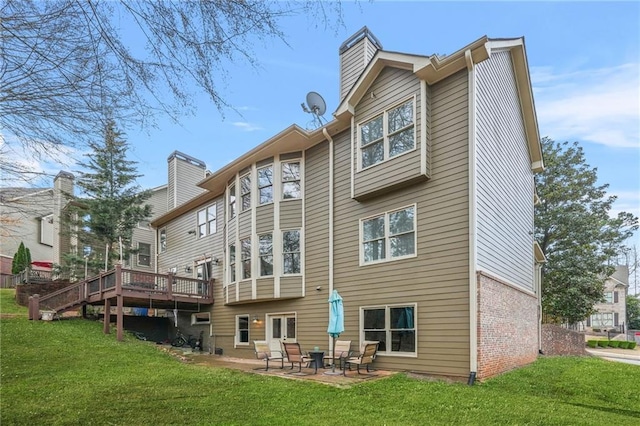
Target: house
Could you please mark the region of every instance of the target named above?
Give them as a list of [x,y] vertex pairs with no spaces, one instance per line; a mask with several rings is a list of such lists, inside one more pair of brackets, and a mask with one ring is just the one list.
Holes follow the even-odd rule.
[[28,248],[31,254],[33,269],[50,270],[53,257],[54,236],[53,221],[53,188],[30,188],[9,187],[0,189],[0,283],[12,276],[12,260],[21,242]]
[[617,330],[624,333],[626,326],[626,299],[628,288],[628,279],[629,275],[627,266],[616,266],[616,271],[611,276],[607,278],[604,284],[604,300],[594,305],[594,309],[596,312],[586,319],[586,331],[612,331]]
[[327,299],[335,288],[345,300],[345,331],[340,338],[353,341],[352,350],[367,339],[381,342],[376,360],[378,367],[468,378],[485,378],[534,361],[540,347],[540,262],[545,258],[533,238],[534,173],[544,169],[524,40],[481,38],[447,56],[426,56],[386,51],[366,26],[340,45],[340,102],[331,121],[312,131],[290,126],[197,183],[204,192],[151,221],[158,244],[157,272],[193,276],[207,275],[215,278],[214,305],[201,307],[200,312],[178,311],[178,324],[193,333],[205,332],[205,345],[235,357],[254,358],[252,340],[266,340],[279,351],[281,339],[300,342],[303,348],[329,348]]

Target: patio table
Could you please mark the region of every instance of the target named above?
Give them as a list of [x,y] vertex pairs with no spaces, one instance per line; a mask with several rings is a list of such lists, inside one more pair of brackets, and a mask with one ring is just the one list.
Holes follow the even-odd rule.
[[323,368],[324,366],[323,362],[324,360],[324,351],[317,351],[313,350],[315,351],[309,351],[309,356],[310,356],[315,367],[315,373],[317,373],[317,370],[319,366]]

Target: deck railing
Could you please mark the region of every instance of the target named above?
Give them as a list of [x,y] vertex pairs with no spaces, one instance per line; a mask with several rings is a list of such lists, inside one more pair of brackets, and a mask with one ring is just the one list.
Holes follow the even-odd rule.
[[46,282],[53,280],[53,271],[35,270],[31,268],[27,268],[21,272],[17,274],[12,275],[3,277],[3,279],[0,288],[15,288],[19,284],[26,284]]

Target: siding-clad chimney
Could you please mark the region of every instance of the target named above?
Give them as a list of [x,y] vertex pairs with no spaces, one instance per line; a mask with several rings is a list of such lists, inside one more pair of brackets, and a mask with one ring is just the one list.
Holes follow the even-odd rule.
[[365,26],[344,42],[339,48],[340,62],[340,100],[344,99],[364,69],[378,50],[382,50],[382,45],[366,26]]
[[168,158],[168,177],[167,200],[167,210],[170,210],[184,203],[194,197],[205,191],[205,190],[195,185],[206,177],[206,164],[202,161],[178,151],[174,151]]
[[55,264],[62,265],[62,254],[70,252],[71,248],[70,238],[67,232],[61,235],[61,217],[64,209],[69,201],[69,197],[74,195],[74,175],[68,172],[60,171],[54,179],[53,208],[53,258],[52,260]]

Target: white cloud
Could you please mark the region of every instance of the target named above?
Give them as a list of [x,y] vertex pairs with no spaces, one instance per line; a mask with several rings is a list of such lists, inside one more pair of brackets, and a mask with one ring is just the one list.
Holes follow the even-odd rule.
[[615,67],[583,70],[563,73],[548,67],[531,68],[532,83],[535,93],[536,106],[541,134],[557,140],[561,139],[587,141],[617,148],[640,148],[640,64],[626,64]]
[[232,125],[244,131],[249,132],[261,130],[263,130],[263,128],[258,125],[252,123],[246,122],[233,122]]

